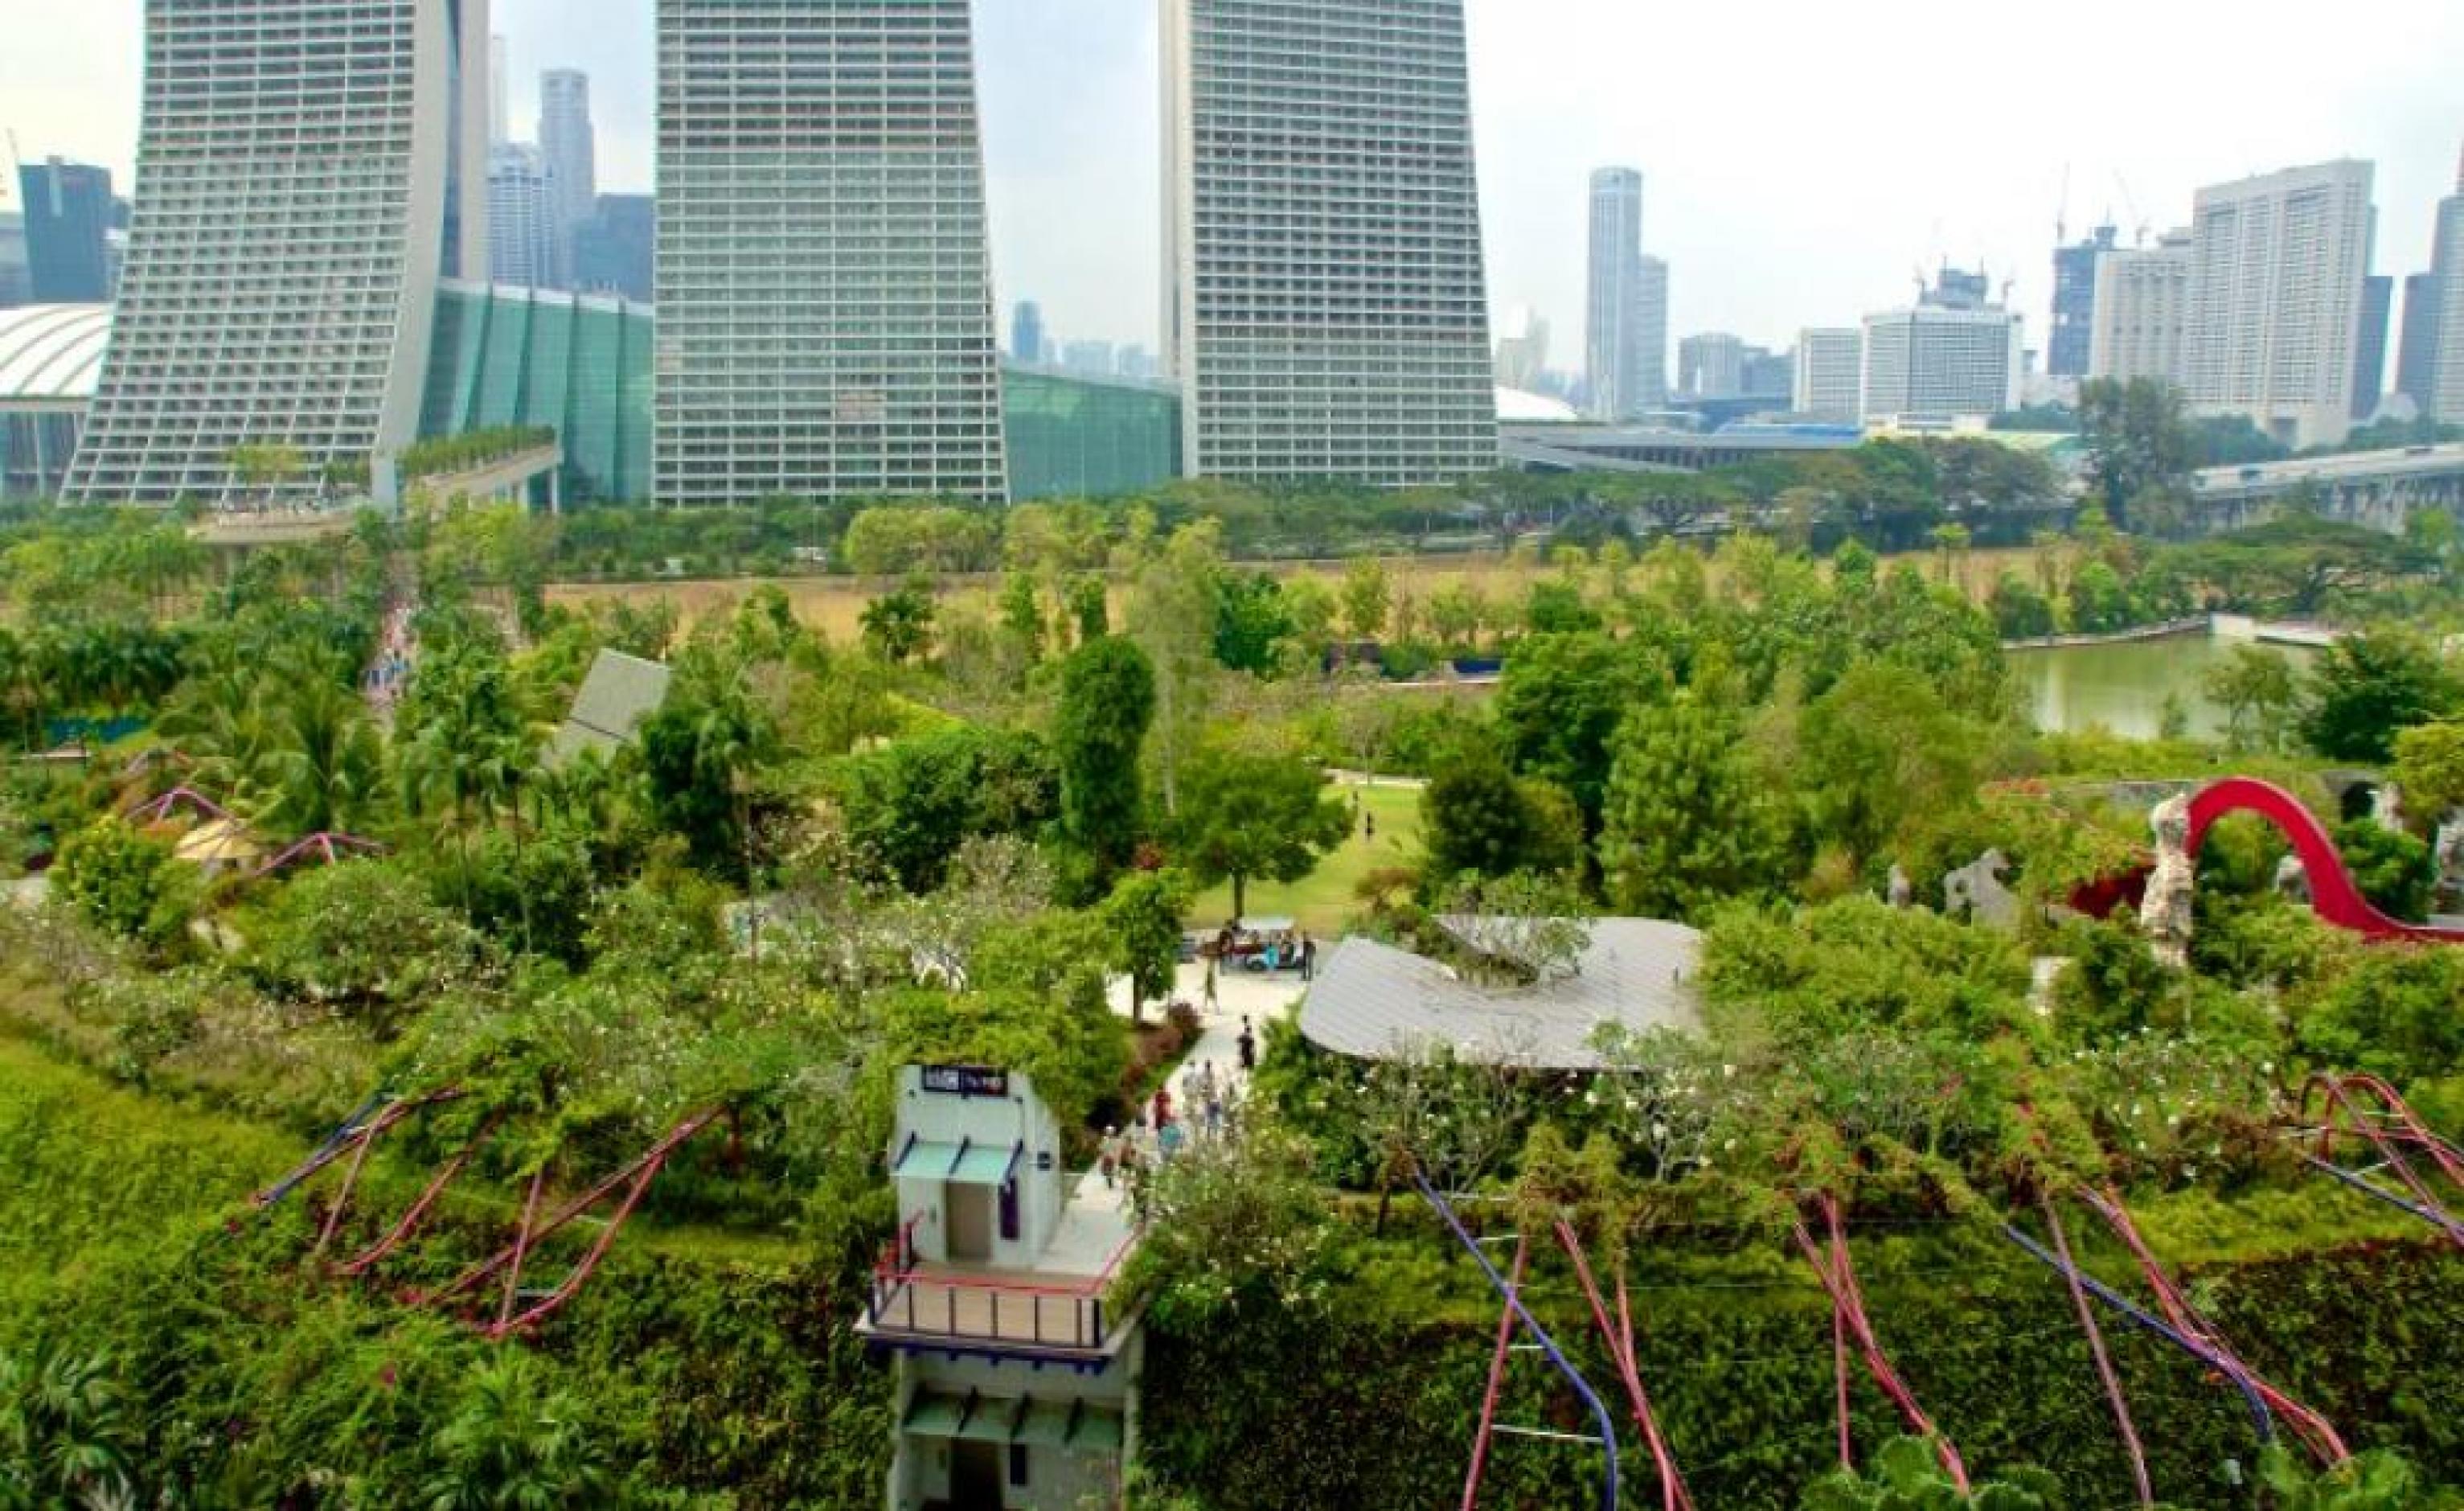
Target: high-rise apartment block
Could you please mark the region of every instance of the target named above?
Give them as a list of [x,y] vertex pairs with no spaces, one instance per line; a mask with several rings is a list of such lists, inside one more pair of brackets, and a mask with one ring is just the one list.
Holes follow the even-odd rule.
[[1853,327],[1804,328],[1798,336],[1792,408],[1796,413],[1815,419],[1849,424],[1861,418],[1860,398],[1863,337],[1860,329]]
[[541,99],[539,144],[551,169],[560,233],[558,240],[560,284],[570,283],[576,237],[596,212],[598,201],[595,135],[591,115],[588,75],[578,70],[560,69],[543,72],[540,81]]
[[[1655,391],[1647,370],[1646,295],[1642,246],[1643,179],[1639,170],[1605,167],[1591,175],[1586,343],[1589,410],[1596,417],[1610,421],[1624,420],[1664,402],[1665,392]],[[1664,351],[1664,305],[1661,349]]]
[[[65,491],[73,500],[167,503],[188,497],[215,504],[275,490],[313,495],[327,465],[379,465],[416,435],[438,275],[486,264],[486,0],[147,0],[146,66],[133,226],[112,339]],[[231,456],[252,443],[295,449],[306,468],[281,484],[242,483]]]
[[2153,379],[2179,386],[2184,380],[2183,356],[2193,261],[2189,231],[2167,233],[2154,248],[2117,249],[2099,259],[2088,371],[2090,377],[2120,380]]
[[2371,164],[2343,159],[2203,189],[2196,196],[2191,253],[2193,261],[2185,353],[2185,388],[2195,411],[2212,414],[2243,414],[2281,442],[2299,448],[2339,443],[2351,428],[2354,380],[2372,232]]
[[51,157],[44,162],[21,166],[19,176],[30,302],[46,304],[104,302],[112,294],[109,242],[115,206],[109,169]]
[[926,495],[997,500],[1005,497],[1003,439],[969,0],[658,0],[659,86],[654,493],[662,503],[723,503],[771,496]]
[[1683,397],[1695,399],[1724,399],[1743,395],[1748,346],[1741,338],[1728,333],[1707,332],[1686,338],[1679,344],[1680,390]]
[[2019,316],[1987,301],[1987,276],[1946,268],[1915,306],[1869,316],[1864,320],[1861,413],[1867,421],[1914,418],[1928,419],[1990,416],[2016,407],[2023,367],[2023,340]]
[[554,171],[542,149],[527,144],[508,143],[491,148],[489,168],[490,281],[517,288],[557,289],[565,286],[561,199]]
[[1185,389],[1183,466],[1192,474],[1240,479],[1341,478],[1389,487],[1443,480],[1495,467],[1498,446],[1462,0],[1163,0],[1166,369]]
[[2093,328],[2100,264],[2116,250],[2117,228],[2106,224],[2096,228],[2089,237],[2078,243],[2057,248],[2055,256],[2055,278],[2045,371],[2053,377],[2081,377],[2090,371]]

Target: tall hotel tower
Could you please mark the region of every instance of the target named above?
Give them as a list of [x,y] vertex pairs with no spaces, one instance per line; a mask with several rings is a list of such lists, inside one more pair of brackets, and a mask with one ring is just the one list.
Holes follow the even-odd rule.
[[485,276],[488,0],[147,0],[145,82],[131,240],[109,348],[65,491],[71,500],[247,502],[264,490],[238,478],[231,454],[245,444],[294,448],[307,465],[283,487],[312,494],[325,466],[383,463],[416,435],[438,276]]
[[1496,466],[1498,448],[1462,0],[1163,0],[1166,367],[1184,389],[1184,468],[1190,475],[1254,480],[1333,478],[1389,486],[1439,481]]
[[1000,500],[1005,494],[1005,462],[968,0],[658,0],[659,114],[653,493],[665,504],[740,502],[775,494],[817,498],[900,494]]
[[1587,305],[1586,371],[1590,387],[1590,411],[1610,422],[1625,419],[1665,399],[1648,391],[1643,373],[1645,278],[1642,251],[1643,177],[1638,169],[1606,167],[1592,173]]

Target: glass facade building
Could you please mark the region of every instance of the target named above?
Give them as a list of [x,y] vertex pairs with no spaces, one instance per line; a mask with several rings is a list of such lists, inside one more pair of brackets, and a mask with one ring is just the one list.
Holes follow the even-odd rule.
[[1181,403],[1177,389],[1159,384],[1067,376],[1047,371],[1009,369],[1002,379],[1010,495],[1017,501],[1064,497],[1106,497],[1151,487],[1180,476]]
[[663,503],[736,503],[780,494],[815,498],[906,494],[999,500],[1004,494],[1004,457],[969,0],[659,0],[654,497]]
[[[565,450],[563,495],[568,501],[640,502],[652,497],[654,319],[651,308],[612,299],[447,282],[439,292],[420,433],[445,435],[511,425],[555,427]],[[1113,495],[1155,486],[1179,476],[1180,407],[1178,391],[1165,385],[1011,368],[1001,375],[1008,495],[1017,500]]]
[[563,497],[569,500],[638,501],[649,498],[653,322],[649,309],[616,300],[524,289],[447,283],[438,292],[433,341],[420,424],[422,436],[441,436],[508,426],[554,427],[564,448]]
[[42,163],[23,165],[19,172],[30,303],[61,304],[99,302],[110,298],[111,283],[108,237],[114,212],[112,179],[106,167],[70,163],[55,157]]
[[1496,467],[1498,449],[1463,0],[1163,0],[1165,369],[1187,393],[1183,465],[1192,475],[1246,480],[1334,478],[1391,487],[1439,481]]
[[307,463],[290,486],[312,497],[325,464],[365,462],[415,437],[439,264],[484,266],[483,131],[456,126],[474,100],[484,108],[485,0],[151,0],[144,6],[146,61],[133,224],[110,347],[66,488],[69,499],[99,502],[254,501],[265,490],[242,483],[230,458],[241,445],[293,447]]

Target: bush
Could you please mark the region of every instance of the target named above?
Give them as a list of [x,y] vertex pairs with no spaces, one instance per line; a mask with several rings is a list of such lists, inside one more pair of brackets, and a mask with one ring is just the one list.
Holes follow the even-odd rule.
[[331,1006],[384,1026],[396,1012],[425,1000],[476,967],[481,959],[480,941],[468,924],[433,900],[427,885],[405,862],[389,859],[359,859],[297,876],[283,886],[249,927],[248,967],[268,989],[296,999]]
[[2418,922],[2427,919],[2438,886],[2440,870],[2430,846],[2411,835],[2386,828],[2373,819],[2365,818],[2344,823],[2334,832],[2335,843],[2365,898],[2381,911],[2398,920]]
[[51,876],[56,894],[98,927],[165,953],[183,944],[201,892],[195,873],[176,859],[170,843],[141,833],[117,818],[104,817],[66,839]]

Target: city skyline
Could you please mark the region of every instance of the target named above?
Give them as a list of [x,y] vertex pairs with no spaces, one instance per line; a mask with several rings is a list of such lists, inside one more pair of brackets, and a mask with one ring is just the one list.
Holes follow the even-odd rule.
[[[1652,251],[1679,267],[1670,336],[1723,329],[1778,348],[1802,325],[1837,325],[1906,298],[1919,265],[1985,263],[2029,319],[2029,344],[2042,349],[2065,167],[2072,240],[2111,212],[2124,246],[2188,221],[2196,188],[2298,163],[2359,156],[2378,166],[2378,270],[2400,278],[2428,266],[2436,202],[2453,188],[2455,143],[2464,126],[2439,65],[2464,51],[2464,15],[2431,0],[2398,0],[2365,29],[2331,30],[2288,49],[2208,3],[2150,11],[2088,0],[2079,25],[2040,32],[2015,89],[2009,70],[1946,66],[1976,44],[1903,0],[1851,14],[1793,4],[1767,12],[1643,19],[1608,0],[1563,0],[1539,18],[1516,0],[1468,0],[1471,63],[1493,311],[1527,305],[1563,333],[1582,330],[1587,175],[1603,165],[1638,166],[1652,184]],[[978,0],[997,300],[1037,300],[1057,330],[1157,347],[1157,59],[1155,0]],[[0,117],[27,154],[99,163],[130,182],[142,62],[137,6],[47,15],[48,47],[0,58]],[[494,28],[508,37],[513,135],[530,135],[542,70],[568,66],[592,75],[603,188],[618,193],[650,189],[652,31],[649,0],[638,0],[639,25],[615,24],[605,0],[496,0]],[[1856,63],[1903,67],[1933,87],[1857,95],[1859,143],[1895,143],[1888,167],[1857,171],[1815,84]],[[2083,115],[2049,90],[2093,70],[2102,98],[2142,100],[2130,110]],[[1753,59],[1755,91],[1795,107],[1737,112],[1740,73],[1722,59]],[[2235,92],[2189,98],[2178,70],[2188,56]],[[1651,69],[1649,88],[1636,88],[1633,58],[1668,56],[1674,47],[1706,65]],[[1700,131],[1714,98],[1739,121],[1733,131]],[[1949,135],[1943,121],[1992,122],[1992,129]]]

